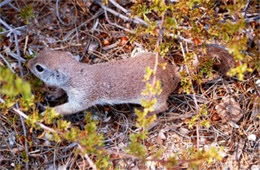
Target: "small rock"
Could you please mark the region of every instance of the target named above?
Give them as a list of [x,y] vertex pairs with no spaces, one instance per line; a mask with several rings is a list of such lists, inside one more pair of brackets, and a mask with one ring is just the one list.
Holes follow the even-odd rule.
[[252,141],[256,141],[256,135],[255,134],[251,134],[248,136],[248,140]]

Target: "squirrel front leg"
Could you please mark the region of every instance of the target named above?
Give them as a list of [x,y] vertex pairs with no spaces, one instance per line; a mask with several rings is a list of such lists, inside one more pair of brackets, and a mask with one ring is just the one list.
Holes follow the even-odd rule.
[[55,111],[60,114],[63,115],[68,115],[73,114],[78,112],[83,111],[90,107],[94,105],[94,101],[89,98],[89,96],[88,96],[77,89],[73,88],[69,89],[68,91],[68,89],[64,90],[66,93],[68,97],[68,102],[54,107]]
[[92,105],[85,105],[85,104],[84,102],[84,106],[83,108],[82,104],[73,102],[68,102],[63,104],[62,104],[55,107],[54,108],[57,113],[64,115],[68,115],[82,111],[90,107]]

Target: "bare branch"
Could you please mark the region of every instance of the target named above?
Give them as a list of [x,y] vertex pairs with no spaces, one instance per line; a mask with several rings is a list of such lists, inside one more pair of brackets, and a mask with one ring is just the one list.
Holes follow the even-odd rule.
[[133,22],[136,24],[141,24],[145,26],[149,26],[148,25],[145,21],[142,20],[132,19],[131,18],[121,14],[110,8],[109,8],[101,3],[102,2],[96,2],[97,4],[105,10],[109,12],[110,13],[111,13],[116,16],[117,16],[122,19],[126,21]]
[[[58,133],[53,129],[48,127],[41,123],[37,122],[35,123],[43,129],[49,131],[53,133]],[[28,119],[28,116],[18,109],[14,108],[11,109],[17,114],[22,116],[23,118]]]
[[107,17],[107,12],[105,9],[105,16],[108,23],[121,29],[125,31],[130,33],[134,33],[134,32],[117,24],[116,23],[112,23],[109,19],[108,15]]
[[[192,82],[191,84],[192,91],[192,95],[195,105],[197,115],[198,113],[199,115],[199,108],[200,110],[198,103],[195,93]],[[197,144],[196,144],[198,151],[199,149],[200,136],[199,133],[199,120],[196,124],[196,130],[197,140]],[[181,49],[184,59],[185,60],[186,60],[186,56],[183,46],[182,42],[180,42]],[[191,78],[190,70],[189,69],[187,65],[185,63],[185,68],[188,75],[190,79],[190,81],[192,81]]]
[[[19,115],[21,122],[24,135],[25,138],[27,138],[27,133],[24,121],[24,118],[20,115]],[[28,158],[28,144],[27,140],[25,140],[24,145],[25,145],[25,149],[26,157]],[[25,164],[26,170],[29,170],[29,163],[28,165],[29,159],[27,159],[25,162]],[[16,102],[16,108],[18,108],[18,104]]]
[[[19,33],[19,36],[21,34],[19,30],[21,30],[25,28],[27,26],[20,26],[22,27],[17,27],[12,29],[17,31],[17,33]],[[2,34],[8,34],[9,37],[10,33],[12,30],[8,30],[6,31],[0,32],[0,36]],[[1,20],[1,19],[0,18],[0,20]]]
[[0,52],[0,58],[2,58],[2,59],[6,64],[9,69],[14,73],[16,72],[13,70],[11,65],[10,64]]
[[56,15],[58,19],[60,22],[61,23],[66,26],[69,26],[76,23],[76,18],[73,22],[67,23],[66,23],[60,18],[59,9],[59,0],[56,0],[55,11],[56,9]]
[[[21,111],[17,108],[12,108],[13,111],[20,116],[22,123],[24,122],[22,120],[23,118],[28,119],[28,116]],[[93,168],[93,170],[97,170],[97,168],[95,164],[89,157],[87,154],[84,154],[84,156],[88,162],[91,168]],[[36,124],[40,126],[43,129],[53,133],[57,133],[57,131],[51,128],[50,128],[39,122],[36,122]],[[83,154],[84,152],[82,151],[84,151],[82,146],[79,143],[78,146],[82,152]],[[5,103],[3,99],[1,98],[0,97],[0,102],[3,103]],[[25,132],[26,132],[25,128],[24,131]]]
[[[131,11],[129,11],[124,8],[114,0],[109,0],[113,5],[125,13],[127,14],[125,15],[131,16]],[[146,22],[140,18],[136,16],[133,17],[133,18],[140,23],[144,23],[145,26]]]
[[25,60],[21,57],[20,53],[18,39],[18,35],[21,35],[20,31],[19,31],[15,29],[14,29],[5,22],[0,18],[0,23],[10,30],[10,31],[7,35],[7,36],[11,36],[12,34],[14,35],[14,39],[16,51],[16,57],[17,57],[16,59],[18,60],[18,64],[21,77],[23,77],[23,70],[21,64],[22,60]]
[[[89,157],[87,153],[85,154],[84,155],[85,159],[87,160],[90,166],[93,170],[97,170],[97,168],[95,164]],[[84,150],[80,144],[78,144],[79,149],[83,152],[81,153],[84,153]]]
[[109,0],[109,2],[111,2],[114,6],[122,11],[128,15],[130,15],[130,12],[124,8],[114,0]]
[[[122,19],[126,21],[134,22],[136,24],[141,24],[145,26],[149,26],[149,24],[140,18],[135,16],[134,19],[131,19],[131,18],[121,14],[111,9],[106,6],[105,6],[100,2],[95,2],[99,5],[106,11],[112,13],[113,15],[117,16]],[[130,12],[128,11],[117,3],[117,2],[113,0],[109,0],[114,6],[118,8],[129,16],[130,16]],[[176,35],[170,34],[170,37],[177,38],[188,43],[193,43],[192,40],[188,39],[185,38],[179,35]],[[123,27],[111,22],[110,21],[107,16],[106,12],[105,13],[107,21],[111,24],[128,32],[132,33],[132,31],[127,29],[127,30]],[[161,21],[157,23],[160,24]]]
[[9,55],[13,58],[17,60],[22,62],[23,64],[26,60],[24,58],[20,57],[16,54],[12,52],[11,52],[8,50],[5,51],[7,55]]
[[5,5],[10,3],[10,2],[14,0],[6,0],[0,3],[0,8]]
[[94,14],[96,15],[94,15],[89,19],[81,24],[77,27],[72,30],[66,34],[65,38],[62,40],[62,42],[67,41],[70,36],[79,29],[83,26],[86,25],[93,20],[103,14],[104,10],[102,9],[101,9]]

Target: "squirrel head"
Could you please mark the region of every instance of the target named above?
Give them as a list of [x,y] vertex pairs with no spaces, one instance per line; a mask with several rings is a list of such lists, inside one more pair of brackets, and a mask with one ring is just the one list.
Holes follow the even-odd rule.
[[32,59],[28,62],[27,66],[34,75],[40,79],[46,84],[49,86],[53,86],[60,87],[65,86],[69,78],[68,74],[70,69],[68,67],[72,64],[77,62],[73,57],[71,53],[67,52],[60,51],[56,51],[46,48],[40,52],[36,57]]

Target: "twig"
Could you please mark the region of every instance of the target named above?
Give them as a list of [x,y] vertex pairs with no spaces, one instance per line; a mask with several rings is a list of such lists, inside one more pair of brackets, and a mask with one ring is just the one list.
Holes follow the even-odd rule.
[[[20,59],[21,57],[18,43],[18,39],[17,34],[14,34],[15,42],[15,44],[17,55]],[[23,77],[23,71],[21,63],[21,60],[18,60],[18,65],[20,73],[20,76]]]
[[[50,128],[39,122],[36,122],[37,126],[38,125],[43,129],[49,131],[53,133],[58,133],[58,132],[51,128]],[[89,157],[87,154],[84,154],[84,156],[89,163],[91,167],[95,170],[97,169],[96,165],[94,163]],[[28,116],[18,109],[14,108],[11,109],[20,116],[26,119],[28,119]],[[81,150],[82,152],[83,150],[83,149],[81,145],[79,143],[78,145]],[[0,102],[3,102],[4,104],[4,101],[0,100]],[[83,151],[82,153],[84,153]]]
[[126,21],[133,22],[136,24],[141,24],[147,26],[149,25],[144,21],[142,20],[132,19],[126,16],[121,14],[110,8],[109,8],[101,3],[102,2],[97,1],[96,3],[102,8],[106,11],[108,11],[108,12],[113,14],[114,15],[115,15]]
[[[105,6],[100,2],[96,2],[97,4],[101,6],[104,10],[109,12],[116,16],[120,17],[122,19],[127,21],[134,22],[136,24],[141,24],[145,26],[149,26],[149,24],[140,18],[135,16],[134,19],[132,19],[117,12],[111,9],[106,6]],[[129,12],[115,1],[113,0],[109,0],[114,6],[118,8],[129,16],[130,16],[130,12]],[[179,35],[170,34],[169,36],[175,38],[177,38],[188,43],[193,43],[191,39],[187,39]],[[120,26],[114,23],[112,23],[107,19],[109,23],[116,26],[120,28],[122,26]],[[125,29],[126,28],[122,28],[120,29],[124,29],[125,31]],[[131,33],[132,31],[131,32],[127,30],[126,31],[127,31]],[[108,15],[106,13],[104,14]],[[107,16],[105,17],[108,18]]]
[[0,102],[4,104],[5,104],[5,102],[0,96]]
[[55,8],[56,10],[56,15],[57,17],[60,22],[61,23],[66,26],[69,26],[76,23],[76,19],[72,22],[68,23],[62,22],[64,21],[60,18],[59,9],[59,0],[56,0]]
[[199,130],[200,126],[199,125],[199,121],[197,121],[196,126],[196,145],[197,151],[199,151],[199,147],[200,145],[199,146],[200,140],[200,135]]
[[133,31],[132,31],[119,25],[115,23],[112,23],[109,19],[108,14],[107,16],[107,12],[105,9],[105,14],[106,20],[107,20],[109,24],[113,25],[123,30],[133,34],[135,32]]
[[90,30],[92,31],[96,30],[99,24],[99,19],[97,19]]
[[[196,110],[196,113],[199,114],[199,108],[196,96],[195,95],[195,90],[194,90],[192,82],[191,83],[192,93],[192,97],[194,101]],[[198,121],[196,125],[196,129],[197,135],[196,133],[197,137],[197,151],[199,148],[199,138],[200,140],[199,133],[199,123]],[[181,49],[184,59],[185,61],[186,59],[186,54],[185,54],[182,42],[180,42]],[[191,75],[188,67],[185,63],[185,68],[188,75],[190,78],[190,82],[191,80]]]
[[[109,0],[113,5],[125,13],[126,15],[131,16],[131,12],[128,11],[128,10],[124,8],[114,0]],[[139,22],[142,23],[147,23],[145,21],[140,18],[136,16],[134,16],[134,19]]]
[[6,64],[9,69],[14,73],[16,72],[12,69],[12,68],[10,64],[4,57],[0,52],[0,58],[2,58],[2,59]]
[[156,74],[158,66],[159,54],[158,50],[162,41],[163,31],[163,27],[162,29],[163,25],[164,19],[164,14],[163,12],[162,18],[161,25],[160,23],[159,30],[159,34],[156,44],[155,50],[157,50],[156,52],[155,59],[155,64],[153,70],[154,72],[153,77],[152,86],[155,87],[156,81]]
[[[35,123],[43,129],[49,131],[53,133],[58,133],[53,129],[48,127],[41,123],[37,122]],[[14,108],[12,108],[13,111],[19,115],[21,115],[23,118],[28,119],[28,116],[18,109]]]
[[14,0],[6,0],[0,3],[0,8],[5,5],[10,3],[10,2]]
[[11,3],[7,4],[12,8],[16,10],[18,12],[20,12],[20,9],[16,7]]
[[60,41],[62,42],[67,41],[67,40],[76,30],[81,28],[83,26],[87,24],[96,18],[103,14],[104,10],[103,9],[99,9],[99,11],[94,14],[96,15],[94,15],[89,19],[81,24],[76,28],[75,28],[68,33],[66,35],[64,39]]
[[107,154],[112,154],[117,155],[124,158],[130,158],[134,160],[138,160],[141,159],[137,157],[126,153],[123,153],[116,151],[108,149],[107,149],[103,151],[109,153]]
[[[24,118],[20,115],[19,115],[21,122],[22,126],[25,139],[24,145],[25,145],[26,160],[25,163],[26,170],[29,170],[29,163],[28,165],[29,160],[28,157],[29,159],[28,152],[28,147],[27,136],[27,132],[25,127]],[[18,108],[18,104],[16,102],[16,108]]]
[[179,35],[173,34],[169,34],[170,37],[176,38],[181,40],[187,43],[192,44],[193,43],[191,39],[188,39],[183,37]]
[[126,125],[125,130],[124,132],[120,133],[120,134],[113,137],[104,141],[104,143],[111,142],[115,140],[116,139],[117,139],[122,136],[126,134],[127,134],[128,129],[129,125],[127,117],[123,114],[120,113],[124,120],[125,120],[124,125]]
[[24,55],[26,52],[27,47],[28,43],[29,37],[27,34],[25,38],[25,43],[23,51]]
[[259,13],[256,13],[256,16],[251,15],[251,17],[247,15],[247,13],[249,6],[251,2],[251,0],[247,0],[247,2],[243,10],[242,14],[245,19],[246,22],[250,22],[259,20],[260,18],[260,17]]
[[[93,170],[97,170],[97,168],[95,164],[89,157],[87,153],[85,154],[84,155],[85,159],[87,160],[90,166]],[[80,144],[78,144],[79,149],[83,152],[81,153],[84,153],[84,150]]]
[[[123,157],[124,158],[130,158],[134,160],[138,160],[141,159],[137,157],[129,154],[123,153],[118,152],[113,150],[105,150],[105,152]],[[201,160],[208,159],[208,157],[204,156],[203,156],[199,158],[189,159],[180,159],[178,160],[178,164],[173,167],[178,167],[182,164],[191,162],[195,162]],[[153,161],[158,162],[164,165],[165,165],[165,164],[170,162],[170,160],[161,160],[154,158],[156,159],[147,159],[144,161]],[[170,168],[173,169],[179,170],[181,168]]]
[[23,77],[23,72],[21,64],[21,60],[23,59],[20,54],[19,46],[18,41],[18,37],[16,36],[21,35],[20,31],[19,31],[15,29],[14,29],[5,22],[0,18],[0,23],[10,30],[10,31],[7,35],[7,36],[11,36],[12,33],[14,36],[15,45],[16,51],[17,54],[16,54],[18,62],[19,69],[21,77]]
[[245,6],[243,10],[244,14],[244,18],[246,16],[249,5],[251,1],[252,0],[247,0],[247,4]]
[[[195,104],[195,107],[198,114],[199,108],[198,103],[195,95],[195,91],[193,87],[193,84],[191,87],[192,89],[192,94],[193,92],[192,96]],[[186,54],[185,54],[182,42],[180,42],[181,49],[184,59],[186,59]],[[189,76],[191,75],[189,69],[185,63],[185,69]]]
[[17,60],[17,61],[21,61],[23,64],[26,60],[24,58],[20,57],[16,54],[12,52],[9,51],[11,50],[5,50],[6,54],[11,56],[13,58]]
[[122,11],[128,15],[130,15],[130,12],[124,8],[119,4],[115,1],[114,0],[110,0],[108,1],[114,5],[114,6]]
[[4,21],[0,18],[0,23],[8,29],[9,29],[9,32],[7,36],[10,36],[10,34],[13,34],[11,33],[21,35],[21,32],[15,29],[14,29],[10,26]]
[[247,16],[246,15],[246,20],[244,21],[248,22],[246,23],[256,21],[260,19],[260,15],[256,16],[250,18]]
[[[16,112],[17,112],[20,118],[22,125],[25,138],[26,138],[27,134],[24,122],[24,119],[23,118],[27,117],[26,119],[29,117],[23,113],[19,110],[15,108],[11,108]],[[25,141],[25,146],[26,156],[28,159],[28,147],[27,138]],[[26,170],[29,170],[28,160],[27,162],[26,160]],[[0,96],[0,102],[4,104],[5,104],[5,102]],[[18,107],[17,103],[16,106],[17,107]]]
[[[13,30],[16,30],[19,34],[20,35],[21,34],[19,30],[20,29],[21,30],[25,28],[26,26],[25,24],[24,26],[20,26],[20,27],[13,28]],[[9,35],[11,30],[6,30],[8,31],[4,31],[0,32],[0,36],[2,34],[8,34],[9,37]],[[3,23],[3,25],[4,25],[4,24]]]
[[[157,79],[156,75],[159,62],[159,51],[158,51],[160,48],[160,44],[162,41],[163,29],[164,15],[165,15],[163,12],[162,17],[162,22],[160,24],[159,29],[159,33],[158,38],[156,42],[155,51],[155,60],[152,77],[152,81],[151,85],[153,89],[155,89],[156,83],[156,79]],[[136,129],[136,131],[142,130],[144,128],[148,128],[144,130],[149,130],[153,128],[154,123],[158,123],[156,122],[152,122],[152,124],[151,124],[147,127],[141,127]],[[156,94],[149,93],[148,97],[148,101],[151,102],[153,98],[154,98]],[[149,114],[148,115],[149,117]]]

